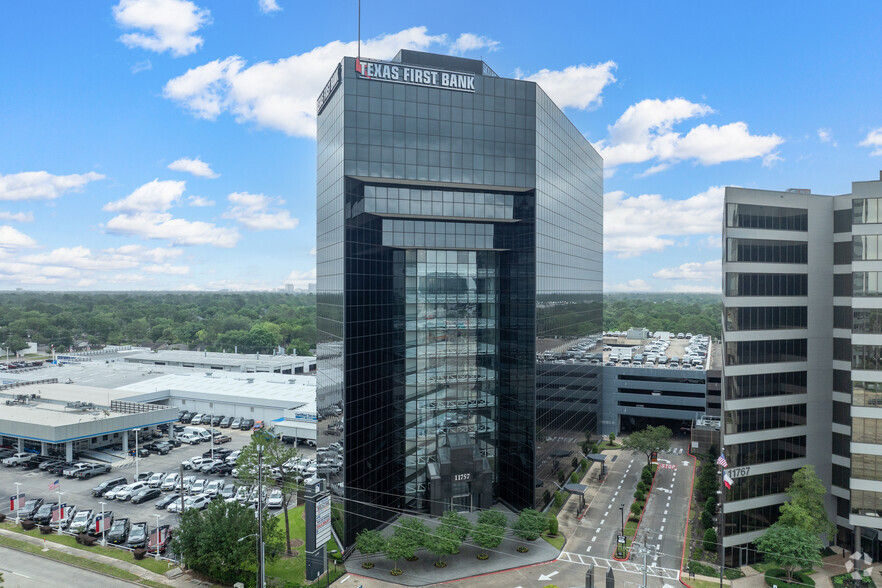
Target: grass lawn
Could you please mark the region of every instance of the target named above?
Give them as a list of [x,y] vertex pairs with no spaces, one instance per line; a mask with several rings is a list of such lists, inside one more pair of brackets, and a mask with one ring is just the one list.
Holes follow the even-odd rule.
[[[713,582],[700,579],[691,579],[685,576],[684,581],[694,588],[719,588],[720,585],[718,581]],[[731,585],[731,582],[724,582],[724,585]]]
[[40,539],[44,539],[49,542],[62,544],[83,551],[95,552],[116,559],[129,562],[158,574],[163,574],[169,570],[168,562],[160,560],[158,561],[151,557],[146,557],[142,560],[135,560],[130,551],[111,547],[102,547],[98,544],[88,547],[78,544],[73,536],[52,534],[48,535],[41,535],[38,528],[31,531],[25,531],[18,525],[6,523],[0,524],[5,529]]
[[547,542],[554,547],[559,550],[563,549],[566,540],[563,534],[559,533],[555,536],[550,536],[546,533],[542,533],[542,538]]
[[[292,558],[284,556],[271,563],[267,563],[266,572],[267,578],[272,577],[295,583],[305,583],[305,544],[296,548],[298,555]],[[289,522],[289,529],[292,539],[299,539],[305,541],[305,522],[303,518],[304,505],[290,510],[288,514]],[[331,572],[331,583],[344,574],[346,569],[339,563],[334,567],[334,558],[329,558],[329,565]],[[339,548],[333,538],[327,544],[327,551],[335,550],[339,552]],[[280,520],[284,521],[284,513],[279,515]]]
[[0,537],[0,545],[10,547],[68,564],[74,565],[121,579],[134,582],[138,582],[139,578],[136,575],[108,564],[97,562],[69,554],[51,550],[42,553],[42,547],[6,537]]

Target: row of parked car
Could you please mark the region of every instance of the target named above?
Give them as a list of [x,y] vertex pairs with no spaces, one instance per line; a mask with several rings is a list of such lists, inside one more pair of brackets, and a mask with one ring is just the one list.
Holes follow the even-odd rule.
[[182,411],[179,415],[179,422],[192,425],[205,425],[236,429],[247,430],[254,428],[256,420],[222,415],[213,415],[205,413],[199,413],[187,411]]
[[49,525],[56,528],[60,526],[62,530],[72,534],[85,533],[96,537],[103,534],[99,530],[98,519],[103,517],[106,538],[108,542],[134,549],[144,548],[153,553],[166,553],[173,532],[168,524],[149,531],[147,522],[130,523],[128,518],[114,519],[113,511],[101,511],[93,509],[79,509],[74,505],[65,505],[60,509],[57,502],[45,502],[43,498],[30,498],[16,513],[21,520],[31,520],[40,525]]
[[0,451],[0,462],[6,467],[19,467],[23,469],[38,469],[54,475],[63,475],[68,478],[88,479],[101,474],[109,473],[111,469],[110,464],[93,462],[69,462],[54,456],[46,456],[25,452],[15,452],[5,449]]

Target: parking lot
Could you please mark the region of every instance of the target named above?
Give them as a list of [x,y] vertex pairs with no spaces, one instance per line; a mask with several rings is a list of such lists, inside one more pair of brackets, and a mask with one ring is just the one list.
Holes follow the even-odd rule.
[[[181,462],[210,450],[212,444],[205,442],[194,445],[184,444],[165,455],[152,454],[138,459],[137,466],[133,463],[118,467],[113,467],[110,473],[97,476],[88,480],[72,479],[38,470],[23,470],[18,467],[0,467],[0,491],[3,501],[2,511],[14,518],[15,513],[9,511],[9,497],[16,493],[15,482],[20,483],[19,492],[25,493],[27,499],[42,498],[47,502],[58,501],[58,491],[62,492],[61,501],[69,505],[76,506],[78,510],[92,509],[100,513],[102,500],[106,511],[113,511],[114,518],[128,518],[131,523],[146,522],[150,529],[155,528],[159,514],[159,525],[178,526],[179,515],[154,508],[158,498],[139,504],[106,499],[92,496],[90,490],[111,477],[125,476],[130,483],[136,477],[136,468],[139,473],[151,472],[180,473]],[[222,433],[231,437],[232,441],[214,447],[233,450],[240,449],[249,443],[251,431],[220,429]],[[220,476],[203,474],[185,469],[184,476],[195,475],[198,479],[213,480],[223,480],[227,485],[236,483],[236,479],[231,476]],[[315,450],[301,445],[298,449],[304,457],[315,458]],[[50,489],[50,484],[59,479],[59,488]]]

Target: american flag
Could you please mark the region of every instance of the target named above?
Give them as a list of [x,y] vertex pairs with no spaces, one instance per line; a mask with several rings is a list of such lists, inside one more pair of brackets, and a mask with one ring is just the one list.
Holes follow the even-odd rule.
[[721,452],[721,454],[716,461],[716,463],[724,468],[728,467],[728,463],[723,454]]
[[60,485],[60,480],[58,479],[48,485],[48,490],[53,490],[59,487]]

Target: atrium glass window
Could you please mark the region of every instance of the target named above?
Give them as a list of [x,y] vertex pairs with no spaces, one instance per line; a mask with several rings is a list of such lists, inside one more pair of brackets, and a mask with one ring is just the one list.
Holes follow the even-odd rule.
[[727,209],[727,226],[734,228],[771,229],[777,230],[800,231],[807,231],[808,213],[806,209],[735,203],[729,203]]

